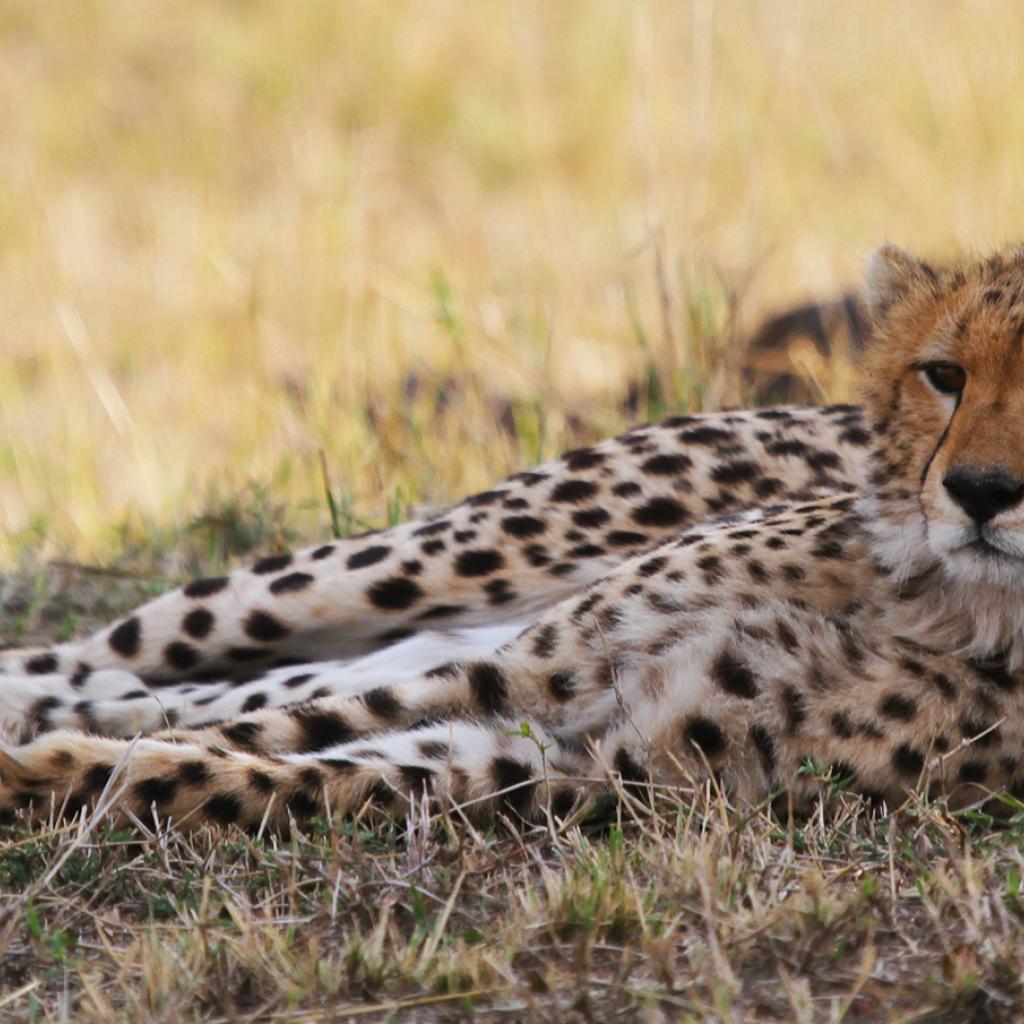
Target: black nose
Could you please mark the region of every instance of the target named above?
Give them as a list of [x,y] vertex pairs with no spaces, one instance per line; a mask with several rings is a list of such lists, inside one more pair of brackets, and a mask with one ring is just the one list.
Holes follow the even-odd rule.
[[943,479],[944,486],[954,500],[976,522],[983,523],[991,519],[999,513],[1016,505],[1024,496],[1024,484],[1014,479],[1001,470],[964,468],[957,467],[950,470]]

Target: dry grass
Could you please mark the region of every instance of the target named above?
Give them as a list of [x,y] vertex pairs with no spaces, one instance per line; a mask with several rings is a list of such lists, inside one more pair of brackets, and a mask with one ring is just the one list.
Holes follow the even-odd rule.
[[[269,0],[260,4],[171,0],[8,0],[0,8],[0,215],[0,562],[13,563],[24,548],[97,561],[157,527],[181,530],[212,501],[232,498],[255,481],[291,507],[290,521],[306,536],[326,530],[318,454],[323,449],[334,484],[359,519],[380,522],[412,503],[445,501],[569,442],[571,413],[584,411],[595,433],[618,428],[625,380],[652,370],[668,405],[716,402],[714,350],[734,295],[745,324],[761,311],[853,281],[870,246],[887,237],[940,253],[1020,235],[1024,221],[1024,100],[1016,74],[1024,54],[1024,11],[1015,0],[679,3],[568,0],[507,3]],[[437,416],[438,382],[451,374],[461,387]],[[504,426],[485,397],[491,393],[513,400]],[[849,380],[823,376],[821,391],[841,396]],[[403,388],[411,370],[425,382],[411,401]]]
[[[8,0],[0,6],[0,563],[20,570],[0,578],[0,640],[61,639],[103,622],[188,573],[213,570],[245,552],[402,517],[411,505],[442,502],[639,416],[739,399],[728,341],[762,312],[851,283],[868,248],[884,237],[936,253],[991,245],[1024,234],[1024,9],[1015,0],[806,2],[437,2]],[[796,827],[728,812],[713,799],[666,799],[653,817],[611,819],[565,835],[371,834],[337,822],[288,843],[44,829],[10,834],[0,848],[0,1019],[140,1021],[404,1019],[985,1022],[1020,1020],[1021,823],[1001,829],[924,805],[878,820],[854,805],[837,820]],[[822,396],[845,397],[850,375],[842,365],[816,369]],[[321,452],[338,509],[333,521],[324,498]],[[634,412],[620,402],[632,380],[641,381]]]
[[909,805],[897,817],[875,818],[850,797],[840,814],[787,827],[759,812],[739,815],[705,792],[684,803],[664,797],[653,815],[621,806],[604,820],[560,833],[472,835],[442,822],[414,821],[406,830],[368,831],[357,823],[325,822],[281,843],[233,836],[113,833],[99,825],[9,833],[0,855],[0,882],[9,892],[1,916],[0,1011],[17,1020],[155,1021],[466,1020],[560,1021],[1005,1022],[1020,1020],[1022,819],[996,835],[984,819],[952,818],[936,807]]

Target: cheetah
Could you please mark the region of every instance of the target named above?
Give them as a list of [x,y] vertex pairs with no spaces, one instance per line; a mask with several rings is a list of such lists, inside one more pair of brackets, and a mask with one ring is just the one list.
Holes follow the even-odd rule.
[[229,576],[196,580],[85,641],[5,656],[0,718],[14,739],[0,747],[0,809],[39,818],[102,804],[113,818],[281,830],[314,815],[372,809],[400,819],[413,805],[455,808],[468,819],[565,817],[600,793],[713,783],[730,802],[755,806],[784,797],[791,809],[828,797],[830,779],[891,807],[917,789],[961,806],[1024,790],[1024,600],[1024,449],[1014,431],[1024,414],[1024,248],[941,268],[887,245],[868,262],[865,296],[873,330],[862,360],[864,406],[770,409],[672,418],[520,474],[434,518],[261,561]]

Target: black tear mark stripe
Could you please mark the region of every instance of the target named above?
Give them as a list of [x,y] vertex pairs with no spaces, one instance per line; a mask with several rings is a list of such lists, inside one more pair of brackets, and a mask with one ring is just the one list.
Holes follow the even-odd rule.
[[[918,500],[921,504],[921,492],[932,463],[945,442],[961,403],[962,391],[955,396],[954,409],[931,454],[926,462],[919,480]],[[899,385],[897,385],[897,395],[901,400],[902,394]],[[923,504],[920,511],[924,515]]]

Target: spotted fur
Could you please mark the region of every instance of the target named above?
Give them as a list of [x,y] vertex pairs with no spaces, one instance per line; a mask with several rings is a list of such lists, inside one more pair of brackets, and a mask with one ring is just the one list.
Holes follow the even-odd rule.
[[1024,258],[1019,251],[939,270],[887,247],[874,258],[867,282],[874,334],[866,356],[865,408],[780,409],[673,418],[517,476],[431,520],[259,561],[232,576],[195,581],[82,643],[9,655],[1,698],[7,727],[39,739],[0,751],[0,806],[69,812],[105,797],[114,815],[153,815],[189,826],[205,823],[277,828],[328,809],[350,814],[368,803],[396,815],[420,799],[473,816],[561,814],[611,783],[698,783],[710,775],[732,800],[806,806],[830,780],[892,804],[922,786],[961,805],[1022,784],[1024,657],[1018,575],[1024,558],[1024,450],[1015,433],[1024,419]]

